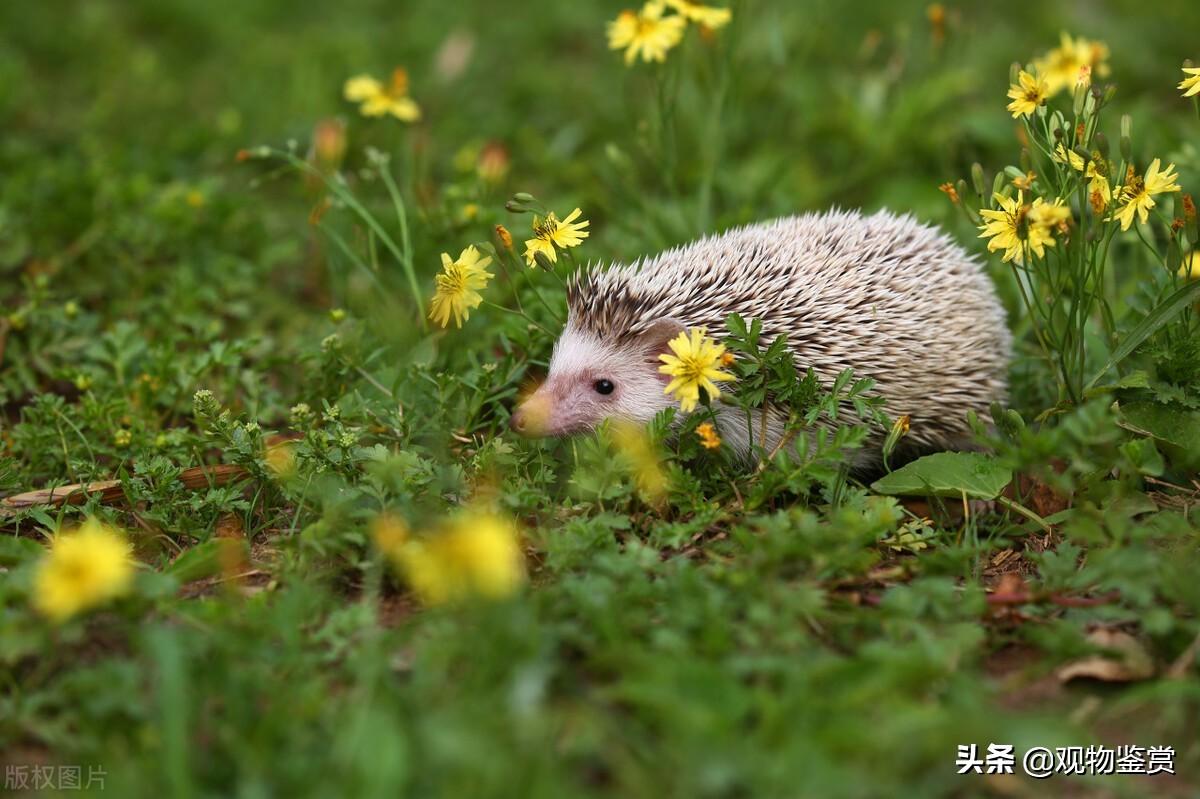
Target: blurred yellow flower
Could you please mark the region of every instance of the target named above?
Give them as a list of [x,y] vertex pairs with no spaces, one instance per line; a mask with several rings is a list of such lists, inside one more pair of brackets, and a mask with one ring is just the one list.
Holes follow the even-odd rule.
[[442,604],[476,596],[491,599],[500,599],[514,594],[525,581],[524,561],[517,532],[512,523],[493,514],[469,511],[449,520],[428,537],[410,540],[402,524],[390,520],[376,523],[373,533],[376,542],[398,567],[409,585],[425,604]]
[[1179,90],[1184,90],[1183,97],[1189,97],[1200,93],[1200,67],[1194,68],[1183,67],[1183,72],[1190,77],[1185,77],[1178,86]]
[[265,462],[272,473],[278,478],[286,479],[294,475],[296,469],[294,447],[294,443],[288,439],[267,446],[264,457]]
[[102,604],[125,593],[132,582],[134,567],[129,543],[120,533],[94,519],[89,519],[75,531],[55,535],[49,550],[37,567],[33,583],[33,604],[38,611],[56,623],[64,621],[81,612]]
[[1148,221],[1149,210],[1157,204],[1151,197],[1162,193],[1180,191],[1174,164],[1169,164],[1165,170],[1160,170],[1160,159],[1155,158],[1151,163],[1144,176],[1138,176],[1130,169],[1124,186],[1117,189],[1115,193],[1121,203],[1121,207],[1109,218],[1120,221],[1122,231],[1128,230],[1133,223],[1135,213],[1143,224]]
[[649,436],[643,427],[627,420],[618,420],[612,423],[612,440],[618,451],[627,459],[633,476],[639,488],[650,501],[656,503],[666,495],[668,487],[668,480],[662,470],[659,458],[652,445]]
[[1200,280],[1200,255],[1197,251],[1193,250],[1186,255],[1178,271],[1179,277],[1190,280]]
[[695,431],[701,442],[702,446],[708,449],[718,449],[721,445],[721,440],[713,424],[709,422],[705,422],[697,426]]
[[1033,182],[1036,178],[1036,172],[1029,171],[1023,175],[1012,178],[1011,182],[1014,187],[1024,191],[1031,190]]
[[665,0],[666,4],[687,20],[714,30],[724,26],[731,20],[732,13],[730,9],[707,6],[687,0]]
[[346,100],[360,104],[360,112],[366,117],[381,117],[389,114],[404,122],[416,122],[421,116],[419,107],[408,95],[408,75],[404,68],[396,67],[387,86],[369,75],[359,75],[346,80],[343,89],[343,95]]
[[370,527],[370,533],[373,541],[378,549],[385,555],[393,559],[398,558],[403,547],[410,541],[409,530],[407,525],[403,519],[390,513],[385,513],[375,518]]
[[525,241],[526,249],[524,256],[530,268],[536,265],[536,254],[540,252],[553,263],[557,262],[556,248],[566,249],[577,246],[590,235],[586,228],[591,224],[588,220],[575,221],[581,214],[581,208],[576,208],[567,217],[560,221],[552,211],[544,217],[534,216],[532,227],[535,238]]
[[686,19],[679,14],[663,16],[665,6],[662,0],[650,0],[638,13],[630,10],[622,11],[616,20],[608,23],[607,32],[609,48],[616,50],[625,49],[624,58],[626,65],[632,65],[640,54],[645,62],[664,62],[667,52],[681,41],[686,25]]
[[445,329],[452,315],[457,328],[462,328],[462,321],[469,318],[469,311],[481,304],[482,298],[478,291],[485,288],[492,275],[484,269],[491,261],[490,256],[480,257],[479,251],[472,245],[463,250],[457,260],[452,260],[447,252],[441,254],[443,273],[435,277],[436,291],[431,303],[429,318]]
[[1021,70],[1018,77],[1018,83],[1011,85],[1007,95],[1013,101],[1007,106],[1007,110],[1011,112],[1013,118],[1030,117],[1039,107],[1045,103],[1048,95],[1048,87],[1046,81],[1038,75]]
[[684,412],[691,412],[699,401],[699,393],[702,388],[711,400],[717,399],[721,393],[715,382],[735,380],[734,376],[717,368],[725,351],[725,347],[707,336],[703,328],[693,328],[690,332],[684,331],[667,343],[674,354],[660,354],[659,358],[663,363],[657,370],[673,378],[664,390],[665,394],[674,395]]
[[1040,197],[1031,205],[1024,205],[1022,191],[1015,199],[996,193],[993,198],[1000,206],[999,210],[981,209],[979,215],[988,222],[978,227],[982,232],[979,238],[988,238],[988,252],[1003,250],[1002,262],[1014,261],[1023,265],[1026,248],[1040,258],[1044,258],[1044,247],[1054,245],[1052,229],[1070,219],[1070,211],[1056,200],[1054,204],[1047,204]]
[[[1052,96],[1065,88],[1072,87],[1079,81],[1089,82],[1092,75],[1103,78],[1109,74],[1107,62],[1109,55],[1109,48],[1104,42],[1089,40],[1083,37],[1073,38],[1064,31],[1060,36],[1060,45],[1034,61],[1035,70],[1046,80],[1048,94]],[[1087,74],[1080,74],[1084,67],[1088,68]]]

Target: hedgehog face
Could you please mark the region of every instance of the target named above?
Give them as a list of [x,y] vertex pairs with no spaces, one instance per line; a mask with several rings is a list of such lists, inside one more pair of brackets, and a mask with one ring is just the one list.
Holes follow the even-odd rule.
[[639,423],[646,423],[671,402],[664,392],[667,377],[658,373],[658,353],[665,351],[665,342],[681,327],[674,323],[656,324],[648,334],[619,342],[606,341],[569,323],[556,345],[546,381],[514,411],[510,424],[519,434],[531,436],[565,436],[594,429],[602,420],[613,418]]

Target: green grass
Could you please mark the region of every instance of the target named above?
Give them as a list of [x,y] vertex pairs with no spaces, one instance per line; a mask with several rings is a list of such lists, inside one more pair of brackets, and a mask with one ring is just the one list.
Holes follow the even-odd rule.
[[[1116,151],[1118,115],[1134,118],[1133,159],[1174,161],[1186,192],[1200,188],[1197,111],[1175,88],[1183,58],[1198,59],[1194,3],[949,4],[944,44],[937,45],[923,3],[734,2],[734,22],[708,42],[692,30],[661,71],[625,67],[603,38],[621,3],[554,4],[103,0],[70,5],[9,3],[0,8],[0,496],[80,482],[120,480],[119,497],[20,509],[0,517],[0,766],[102,765],[112,796],[759,796],[1191,795],[1199,766],[1200,677],[1194,651],[1200,637],[1197,311],[1184,303],[1137,347],[1120,347],[1164,306],[1167,282],[1133,232],[1115,237],[1108,265],[1115,332],[1089,318],[1083,361],[1093,375],[1116,353],[1126,356],[1083,404],[1062,403],[1008,267],[988,261],[1018,340],[1009,409],[985,438],[989,468],[1013,475],[1023,513],[882,495],[842,469],[842,448],[862,441],[866,422],[842,413],[836,445],[756,469],[653,427],[671,488],[661,503],[646,497],[605,434],[568,441],[521,441],[506,426],[521,388],[544,371],[566,305],[560,282],[538,271],[513,284],[500,273],[462,331],[431,329],[415,310],[431,296],[440,253],[491,244],[497,223],[525,239],[531,217],[504,210],[512,192],[530,192],[560,214],[581,206],[593,234],[575,253],[581,264],[633,259],[729,226],[828,206],[899,209],[944,226],[976,253],[985,248],[938,185],[1018,163],[1018,126],[1004,110],[1009,66],[1055,46],[1060,29],[1108,42],[1117,94],[1107,133]],[[371,542],[370,523],[386,510],[422,529],[482,496],[520,524],[529,584],[513,598],[424,608]],[[143,566],[129,597],[55,628],[31,609],[34,574],[50,533],[92,514],[125,529]],[[1177,777],[998,778],[955,774],[957,744],[1174,746]],[[346,77],[406,65],[423,121],[364,120],[340,95]],[[343,118],[349,143],[333,203],[313,225],[327,192],[280,158],[237,158],[259,146],[305,158],[318,120]],[[1055,670],[1097,651],[1087,636],[1098,628],[1128,633],[1154,672],[1128,682],[1058,681]],[[279,481],[263,457],[272,434],[294,437],[298,473]],[[489,184],[474,169],[480,147],[499,141],[512,158],[506,178]],[[221,463],[245,468],[241,481],[184,488],[181,471]],[[783,382],[819,410],[830,394]],[[1019,605],[996,602],[1015,587],[1031,595]],[[368,148],[387,155],[388,186]]]

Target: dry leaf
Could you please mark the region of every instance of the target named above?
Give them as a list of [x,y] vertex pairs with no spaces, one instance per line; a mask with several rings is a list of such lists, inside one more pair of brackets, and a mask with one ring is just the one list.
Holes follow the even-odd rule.
[[1155,670],[1152,658],[1139,641],[1128,633],[1100,628],[1090,632],[1087,641],[1095,646],[1114,651],[1115,656],[1111,657],[1099,654],[1085,657],[1062,666],[1056,672],[1057,677],[1062,683],[1077,678],[1088,678],[1111,682],[1124,682],[1144,680],[1153,676]]

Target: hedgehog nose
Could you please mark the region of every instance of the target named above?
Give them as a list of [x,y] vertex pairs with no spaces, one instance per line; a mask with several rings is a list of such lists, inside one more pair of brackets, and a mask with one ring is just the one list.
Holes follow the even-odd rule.
[[522,410],[518,408],[511,415],[509,423],[511,429],[518,434],[523,434],[527,425],[526,415]]

